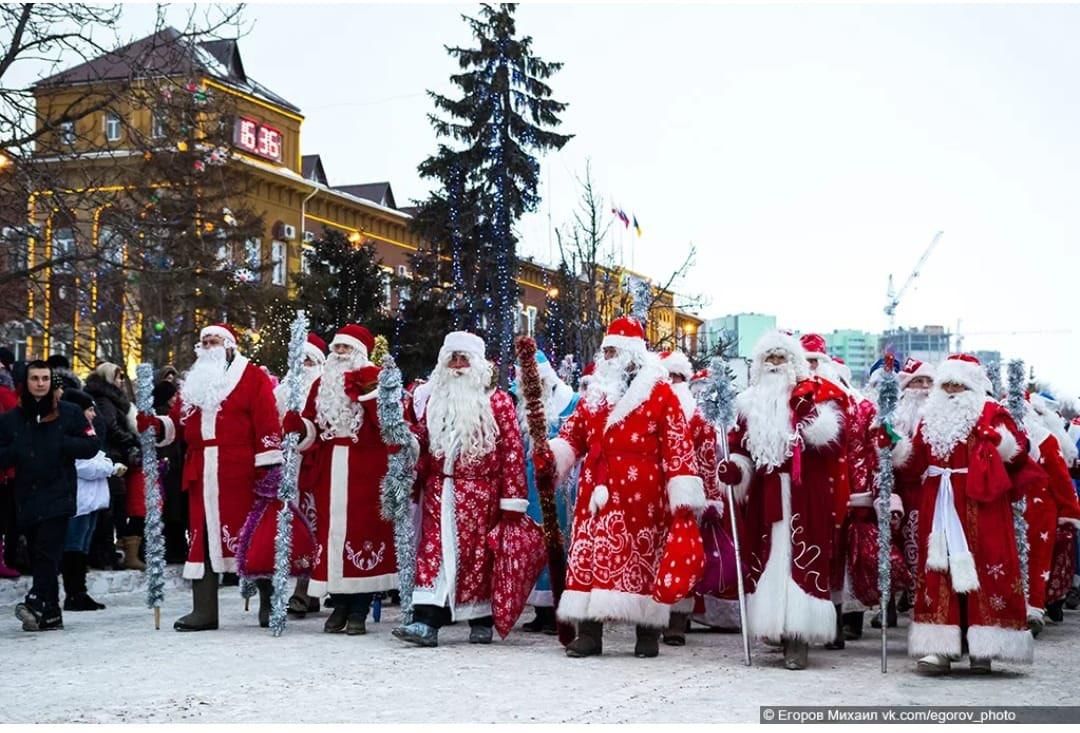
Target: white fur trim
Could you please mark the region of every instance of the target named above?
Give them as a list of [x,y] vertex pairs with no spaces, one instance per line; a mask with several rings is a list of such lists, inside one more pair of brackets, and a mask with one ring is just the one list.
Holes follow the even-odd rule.
[[327,358],[320,348],[306,341],[303,347],[303,354],[315,361],[317,365],[323,365]]
[[809,365],[804,354],[804,350],[799,340],[777,329],[764,334],[753,347],[752,356],[753,365],[751,369],[751,384],[755,381],[754,376],[769,353],[782,351],[788,354],[795,369],[796,377],[800,379],[807,379],[810,375]]
[[965,553],[950,554],[948,560],[952,586],[954,591],[958,593],[964,593],[979,589],[979,581],[973,556],[970,552]]
[[219,336],[227,347],[231,344],[234,348],[236,344],[236,339],[232,333],[227,329],[217,325],[209,325],[200,330],[200,340],[207,336]]
[[318,597],[327,593],[340,593],[344,594],[361,593],[377,593],[396,589],[400,586],[397,572],[383,575],[364,577],[341,577],[332,581],[310,580],[309,585],[308,595]]
[[991,384],[982,366],[977,364],[957,359],[946,359],[938,366],[935,381],[935,387],[951,382],[963,385],[980,394],[985,394],[991,390]]
[[644,339],[635,337],[608,334],[603,337],[601,348],[615,348],[638,354],[642,354],[647,352],[647,347]]
[[1080,519],[1072,517],[1058,517],[1058,526],[1071,525],[1080,530]]
[[501,498],[499,505],[500,510],[510,512],[524,513],[528,508],[529,503],[527,499],[519,498]]
[[927,568],[941,572],[943,572],[948,569],[948,556],[944,532],[931,532],[928,538],[928,543],[926,565]]
[[801,433],[807,445],[814,447],[822,447],[839,439],[842,423],[842,418],[839,410],[830,402],[817,404],[817,414],[815,418],[802,426]]
[[590,497],[589,506],[593,516],[606,505],[609,498],[609,492],[606,485],[600,484],[594,487]]
[[910,460],[913,453],[913,442],[911,438],[907,437],[903,437],[892,449],[892,459],[894,467],[904,467]]
[[305,430],[304,434],[297,445],[297,449],[302,452],[311,448],[315,444],[317,431],[313,422],[305,418],[302,418]]
[[261,452],[255,455],[255,461],[254,465],[257,467],[263,467],[277,465],[283,463],[283,454],[281,450],[276,449]]
[[567,590],[563,592],[556,614],[560,620],[575,622],[584,620],[623,621],[653,628],[663,628],[670,618],[670,606],[659,603],[650,596],[611,590],[594,589],[590,591],[579,591]]
[[1003,426],[998,426],[997,431],[1001,436],[1001,441],[997,447],[998,453],[1005,462],[1008,462],[1015,458],[1020,452],[1020,447],[1017,441],[1011,432]]
[[926,362],[921,362],[920,367],[910,374],[902,371],[897,376],[901,390],[905,389],[913,378],[925,376],[933,380],[935,376],[935,370],[933,364]]
[[556,478],[556,483],[561,484],[569,474],[578,459],[573,449],[567,441],[559,436],[549,441],[549,445],[555,458]]
[[959,657],[961,653],[961,631],[959,625],[950,625],[913,622],[909,625],[908,640],[908,656],[918,658],[931,654],[938,654],[955,657]]
[[328,503],[329,515],[326,519],[327,523],[327,545],[324,549],[326,566],[326,580],[328,584],[334,584],[344,577],[344,547],[347,535],[349,488],[349,446],[336,445],[331,448],[328,494]]
[[706,507],[714,509],[720,518],[723,518],[725,512],[726,506],[725,502],[722,500],[706,500]]
[[1034,639],[1028,629],[1021,630],[987,626],[970,626],[967,631],[968,653],[972,658],[982,658],[999,659],[1012,662],[1029,664],[1033,662],[1034,650]]
[[673,351],[666,357],[661,359],[661,362],[667,370],[669,374],[683,376],[688,382],[693,374],[693,368],[687,356],[682,351]]
[[703,510],[706,505],[703,482],[700,477],[691,475],[682,475],[669,478],[667,485],[667,491],[670,509],[674,512],[678,508],[685,507],[697,511]]
[[481,337],[471,333],[463,331],[457,331],[449,333],[445,336],[441,351],[454,352],[459,352],[483,355],[486,353],[486,346],[484,341]]
[[182,572],[182,578],[190,580],[195,580],[202,579],[205,574],[205,564],[201,562],[197,562],[199,563],[187,561],[184,565]]
[[347,334],[339,333],[333,337],[330,345],[331,349],[334,345],[339,344],[352,346],[356,352],[360,352],[365,360],[369,357],[367,347],[360,340]]
[[176,440],[176,426],[172,418],[166,415],[154,416],[159,420],[162,427],[163,436],[160,442],[154,443],[158,447],[162,447],[170,445]]
[[658,359],[653,356],[646,358],[624,393],[612,408],[607,418],[605,430],[609,429],[613,426],[618,424],[649,399],[657,385],[662,384],[666,390],[671,388],[666,383],[667,372],[661,365]]
[[740,481],[731,487],[737,502],[743,503],[747,500],[748,489],[754,473],[754,467],[751,459],[743,455],[732,453],[729,458],[739,467],[741,474]]

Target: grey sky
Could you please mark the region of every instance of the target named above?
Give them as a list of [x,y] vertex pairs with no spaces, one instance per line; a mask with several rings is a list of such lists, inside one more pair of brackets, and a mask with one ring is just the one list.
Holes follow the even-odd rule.
[[[946,232],[918,284],[896,311],[900,325],[940,324],[972,333],[1074,329],[1077,270],[1080,103],[1074,75],[1080,66],[1080,8],[1067,6],[817,6],[525,5],[519,9],[519,30],[533,36],[538,54],[567,65],[551,82],[557,98],[570,104],[563,130],[577,134],[564,151],[545,160],[543,209],[522,223],[523,252],[548,258],[548,207],[555,225],[567,223],[578,192],[574,179],[590,157],[601,194],[637,216],[644,230],[635,241],[635,269],[657,277],[667,275],[692,240],[699,248],[697,267],[677,289],[709,296],[704,316],[740,311],[774,312],[784,327],[821,331],[842,328],[883,329],[886,278],[890,271],[902,282],[938,228]],[[242,46],[247,73],[303,108],[303,152],[322,154],[332,184],[391,180],[399,205],[426,192],[415,165],[434,148],[424,89],[445,89],[453,67],[442,46],[470,41],[458,13],[475,11],[476,5],[251,5],[247,15],[255,27]],[[965,349],[996,348],[1034,363],[1037,373],[1071,396],[1080,391],[1080,329],[1067,334],[968,336]],[[130,8],[132,35],[149,9]]]

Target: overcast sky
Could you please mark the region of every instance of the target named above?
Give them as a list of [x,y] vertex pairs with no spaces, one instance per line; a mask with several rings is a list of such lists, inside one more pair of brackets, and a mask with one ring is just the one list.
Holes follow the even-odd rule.
[[[566,66],[551,82],[556,98],[569,104],[562,130],[577,135],[562,152],[544,159],[542,210],[521,223],[522,253],[549,258],[549,212],[555,227],[568,222],[587,158],[601,194],[637,217],[645,233],[640,239],[624,238],[625,261],[649,275],[664,278],[693,241],[699,250],[697,265],[677,290],[707,296],[704,317],[743,311],[774,312],[783,327],[826,332],[836,328],[883,330],[886,280],[890,271],[902,283],[937,230],[946,232],[917,284],[897,309],[899,325],[963,325],[966,349],[999,348],[1007,358],[1020,356],[1067,395],[1080,393],[1080,330],[1076,326],[1080,102],[1075,75],[1080,67],[1080,8],[1064,6],[917,6],[579,5],[521,5],[518,30],[533,36],[536,53]],[[241,45],[246,72],[303,109],[303,152],[321,154],[332,185],[389,179],[400,206],[426,193],[415,167],[434,147],[424,89],[445,90],[453,66],[442,46],[470,41],[459,13],[476,11],[476,5],[304,5],[250,5],[246,14],[254,29]],[[135,37],[149,21],[149,9],[130,8],[125,25]]]

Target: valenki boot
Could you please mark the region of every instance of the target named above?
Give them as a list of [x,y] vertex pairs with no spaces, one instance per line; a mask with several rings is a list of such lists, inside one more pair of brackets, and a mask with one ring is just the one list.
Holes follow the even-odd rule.
[[566,648],[566,655],[575,658],[580,658],[602,654],[602,643],[603,623],[596,621],[583,621],[578,624],[578,635]]
[[686,633],[690,614],[673,612],[670,614],[668,627],[663,632],[663,641],[666,645],[673,646],[684,646],[686,643]]
[[255,580],[259,596],[259,603],[258,618],[260,627],[264,628],[268,628],[270,624],[272,585],[272,580],[265,578]]
[[652,627],[636,626],[636,642],[634,652],[635,657],[640,658],[653,658],[659,656],[659,641],[661,629]]
[[122,563],[124,569],[139,570],[145,571],[146,565],[139,558],[139,550],[142,540],[141,536],[120,537],[120,541],[124,556]]
[[218,606],[218,576],[212,569],[208,560],[204,566],[204,577],[192,581],[193,611],[174,622],[174,629],[178,631],[194,631],[217,630],[219,625]]

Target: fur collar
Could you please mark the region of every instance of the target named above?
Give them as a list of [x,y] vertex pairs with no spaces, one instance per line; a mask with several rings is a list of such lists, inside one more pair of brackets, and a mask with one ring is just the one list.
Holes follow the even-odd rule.
[[667,380],[667,370],[660,364],[658,359],[647,359],[637,372],[627,389],[612,408],[607,418],[605,431],[620,423],[649,398],[657,384]]

